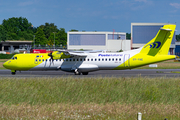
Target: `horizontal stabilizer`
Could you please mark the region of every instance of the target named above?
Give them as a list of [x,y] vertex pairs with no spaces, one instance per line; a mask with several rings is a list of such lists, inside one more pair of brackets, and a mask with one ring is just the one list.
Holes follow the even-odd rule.
[[161,27],[160,30],[171,31],[173,30],[169,29],[168,29]]

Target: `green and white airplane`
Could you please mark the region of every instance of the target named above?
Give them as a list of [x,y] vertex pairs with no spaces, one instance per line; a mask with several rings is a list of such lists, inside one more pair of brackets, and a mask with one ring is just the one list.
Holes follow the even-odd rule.
[[53,53],[47,54],[49,53],[45,53],[33,54],[34,53],[26,54],[17,54],[12,57],[13,58],[9,60],[3,64],[4,67],[11,70],[12,74],[16,74],[16,71],[47,70],[60,70],[70,72],[74,72],[76,76],[81,74],[86,75],[90,72],[100,70],[118,70],[131,69],[142,66],[154,63],[161,62],[167,60],[174,59],[177,57],[174,55],[168,55],[168,53],[174,33],[176,26],[177,25],[169,24],[162,27],[161,27],[156,36],[145,45],[142,47],[138,49],[123,52],[117,53],[106,53],[102,51],[54,51]]

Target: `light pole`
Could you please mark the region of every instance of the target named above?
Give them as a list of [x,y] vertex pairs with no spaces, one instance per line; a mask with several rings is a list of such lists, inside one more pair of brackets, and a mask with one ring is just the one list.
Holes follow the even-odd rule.
[[34,50],[35,48],[35,35],[33,35],[34,41]]

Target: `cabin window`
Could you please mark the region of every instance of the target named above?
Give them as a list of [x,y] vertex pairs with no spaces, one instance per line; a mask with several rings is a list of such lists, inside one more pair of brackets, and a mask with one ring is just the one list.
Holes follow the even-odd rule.
[[107,58],[104,60],[107,61]]
[[111,58],[109,58],[109,61],[111,61]]
[[13,58],[16,60],[17,60],[17,57]]
[[116,60],[117,61],[118,61],[117,57]]
[[61,59],[58,60],[61,61]]
[[86,60],[89,61],[89,59]]
[[104,58],[102,58],[102,61],[104,61]]
[[68,60],[71,61],[71,58]]
[[119,61],[121,61],[121,58],[119,58]]
[[41,62],[41,59],[39,59],[39,62]]
[[47,58],[46,61],[47,63]]
[[79,61],[79,59],[76,60]]
[[93,59],[90,60],[93,61]]
[[44,59],[41,60],[44,62]]
[[82,61],[82,58],[79,60]]
[[51,61],[51,59],[48,60]]
[[58,61],[58,59],[55,60]]
[[100,62],[100,59],[99,60]]
[[10,58],[13,60],[14,60],[14,57]]
[[97,61],[97,59],[94,60]]
[[114,58],[112,58],[112,61],[114,61]]
[[86,61],[85,57],[84,60],[85,61]]

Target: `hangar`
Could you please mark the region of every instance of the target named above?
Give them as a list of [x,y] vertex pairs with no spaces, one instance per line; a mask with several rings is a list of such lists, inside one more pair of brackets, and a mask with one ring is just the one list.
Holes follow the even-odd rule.
[[67,35],[67,49],[74,50],[82,50],[80,49],[87,50],[105,50],[111,52],[116,52],[121,50],[126,51],[126,50],[130,50],[131,40],[126,40],[126,33],[122,32],[68,32]]

